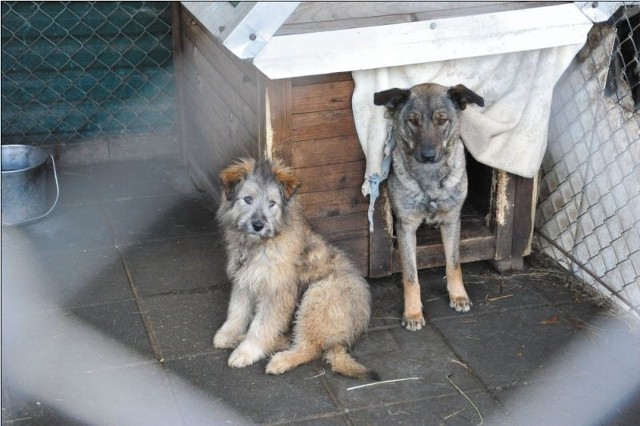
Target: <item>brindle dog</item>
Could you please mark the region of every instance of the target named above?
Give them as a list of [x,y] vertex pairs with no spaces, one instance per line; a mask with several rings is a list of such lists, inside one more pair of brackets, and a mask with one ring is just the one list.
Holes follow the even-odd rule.
[[387,107],[387,116],[392,122],[390,138],[395,144],[392,153],[392,167],[388,180],[388,190],[395,217],[395,226],[401,259],[404,293],[404,311],[402,323],[410,331],[420,330],[425,323],[422,308],[416,261],[416,230],[423,222],[440,227],[446,260],[446,275],[451,307],[459,312],[468,312],[472,304],[464,287],[459,257],[460,215],[462,206],[467,194],[467,179],[464,148],[460,135],[460,125],[463,111],[470,102],[484,107],[484,98],[462,85],[447,87],[431,83],[416,85],[409,89],[391,89],[374,94],[374,104]]

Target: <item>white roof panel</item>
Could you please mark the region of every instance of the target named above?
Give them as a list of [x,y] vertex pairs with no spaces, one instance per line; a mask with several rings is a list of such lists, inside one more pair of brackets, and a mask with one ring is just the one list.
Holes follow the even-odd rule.
[[610,10],[585,13],[581,10],[593,9],[593,2],[559,3],[440,2],[429,5],[424,2],[383,2],[378,5],[373,3],[341,2],[337,4],[301,2],[181,2],[206,27],[208,31],[239,58],[252,59],[255,66],[269,78],[276,79],[396,66],[512,52],[583,43],[592,24],[590,17],[607,15]]

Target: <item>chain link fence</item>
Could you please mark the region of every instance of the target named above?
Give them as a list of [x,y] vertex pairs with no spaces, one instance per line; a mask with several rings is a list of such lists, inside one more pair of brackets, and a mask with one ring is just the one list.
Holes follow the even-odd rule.
[[175,91],[172,52],[170,2],[70,2],[44,1],[40,2],[1,2],[2,76],[2,143],[44,144],[117,135],[162,134],[175,131],[176,121]]
[[585,46],[555,88],[549,128],[549,143],[540,174],[540,198],[536,218],[536,228],[541,238],[542,249],[586,282],[591,284],[622,307],[640,314],[640,55],[640,4],[624,4],[606,23],[596,24],[590,32]]

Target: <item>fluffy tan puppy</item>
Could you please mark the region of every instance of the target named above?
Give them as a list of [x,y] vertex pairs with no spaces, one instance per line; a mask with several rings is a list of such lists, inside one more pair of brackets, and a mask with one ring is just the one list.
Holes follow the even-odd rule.
[[[214,346],[218,348],[234,348],[227,363],[232,367],[244,367],[274,353],[266,367],[268,374],[280,374],[322,356],[330,363],[334,372],[350,377],[378,379],[377,374],[353,359],[348,350],[360,334],[366,329],[370,315],[370,293],[366,282],[355,267],[341,251],[331,246],[309,228],[300,210],[295,193],[298,183],[289,169],[282,166],[278,161],[242,159],[221,172],[220,176],[225,195],[216,216],[224,232],[228,252],[227,273],[233,284],[227,318],[214,337]],[[293,322],[291,347],[288,337]]]

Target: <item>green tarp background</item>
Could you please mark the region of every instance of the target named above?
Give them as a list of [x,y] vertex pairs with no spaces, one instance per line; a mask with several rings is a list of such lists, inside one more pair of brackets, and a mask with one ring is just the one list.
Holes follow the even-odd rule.
[[1,68],[1,119],[2,143],[24,143],[37,144],[88,139],[118,135],[133,135],[175,132],[176,120],[175,89],[172,50],[170,2],[61,2],[48,1],[44,2],[1,2],[1,35],[2,45]]

